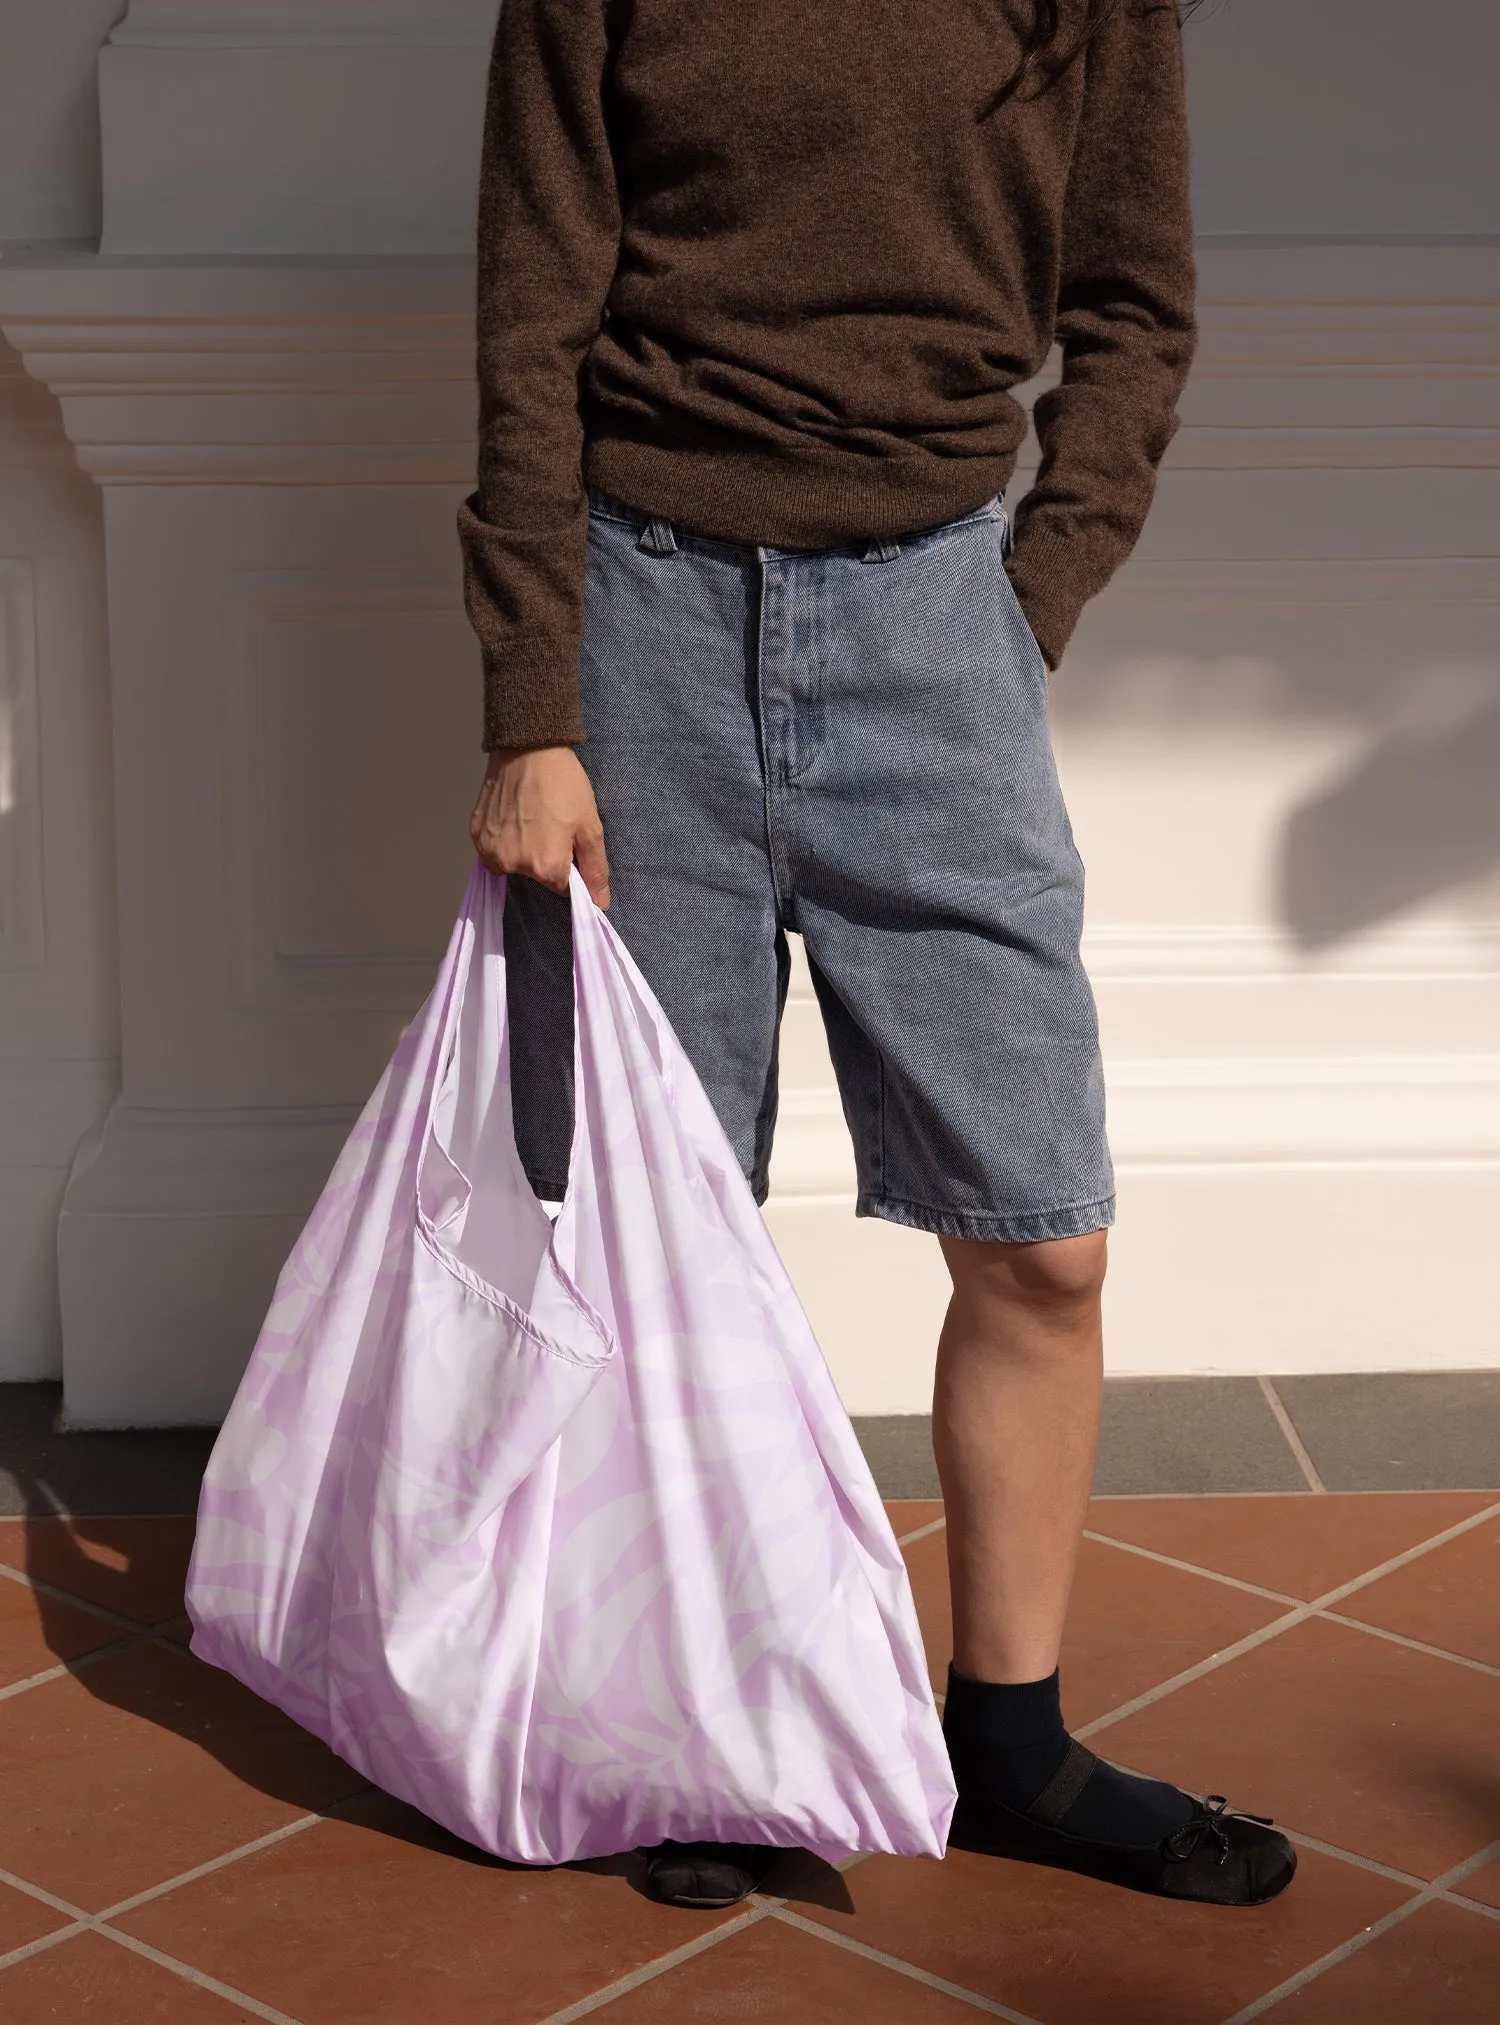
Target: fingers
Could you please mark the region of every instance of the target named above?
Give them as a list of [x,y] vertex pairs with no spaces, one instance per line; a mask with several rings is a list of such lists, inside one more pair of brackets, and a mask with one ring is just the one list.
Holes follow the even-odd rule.
[[512,875],[528,877],[560,894],[567,894],[572,860],[570,852],[559,856],[555,849],[546,851],[531,848],[504,832],[496,835],[484,832],[474,838],[476,853],[489,871],[497,875]]
[[574,857],[597,905],[608,906],[609,884],[603,837],[588,776],[569,747],[490,754],[486,776],[470,819],[470,838],[480,859],[492,873],[526,876],[560,894],[566,894]]

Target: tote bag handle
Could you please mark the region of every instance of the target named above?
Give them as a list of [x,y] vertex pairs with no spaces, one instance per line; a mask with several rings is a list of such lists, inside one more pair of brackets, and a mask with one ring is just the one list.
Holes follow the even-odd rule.
[[[504,938],[505,875],[493,875],[476,859],[434,998],[433,1045],[422,1103],[416,1195],[416,1220],[427,1249],[452,1273],[547,1348],[571,1361],[603,1362],[615,1353],[614,1334],[578,1284],[571,1266],[576,1225],[597,1218],[595,1157],[606,1136],[593,1116],[595,1079],[585,1062],[585,1028],[592,1054],[602,1045],[610,1056],[622,1057],[611,1021],[587,1010],[587,959],[602,919],[575,869],[570,883],[574,908],[574,1117],[567,1186],[560,1211],[551,1225],[526,1176],[514,1140],[508,1099],[484,1157],[504,1165],[499,1185],[508,1199],[507,1214],[534,1225],[543,1273],[532,1295],[546,1313],[546,1320],[460,1257],[444,1233],[466,1207],[474,1185],[439,1134],[439,1110],[448,1079],[456,1072],[461,1022],[478,964],[487,967],[483,990],[493,1011],[493,1030],[480,1036],[501,1074],[506,1060],[508,1016]],[[587,1329],[581,1338],[576,1326],[557,1326],[555,1303],[542,1298],[542,1286],[550,1276]]]

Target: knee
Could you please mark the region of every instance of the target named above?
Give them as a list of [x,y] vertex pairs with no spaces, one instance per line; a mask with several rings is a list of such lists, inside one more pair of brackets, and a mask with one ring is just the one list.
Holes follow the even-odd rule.
[[957,1240],[945,1241],[944,1247],[956,1293],[986,1302],[1002,1302],[1009,1306],[1020,1305],[1062,1317],[1086,1313],[1099,1302],[1104,1282],[1107,1258],[1107,1233],[1102,1230],[1075,1237],[1020,1244]]

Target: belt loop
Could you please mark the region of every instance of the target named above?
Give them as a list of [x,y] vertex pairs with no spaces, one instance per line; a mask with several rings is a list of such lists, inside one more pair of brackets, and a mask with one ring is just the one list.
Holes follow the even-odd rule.
[[889,562],[900,555],[900,543],[879,537],[871,537],[861,558],[862,562]]
[[1002,559],[1008,559],[1013,550],[1013,538],[1010,517],[1005,504],[1005,495],[1003,490],[996,494],[992,504],[992,510],[1000,524]]
[[678,544],[670,521],[660,515],[652,515],[638,542],[638,548],[659,555],[670,555],[677,552]]

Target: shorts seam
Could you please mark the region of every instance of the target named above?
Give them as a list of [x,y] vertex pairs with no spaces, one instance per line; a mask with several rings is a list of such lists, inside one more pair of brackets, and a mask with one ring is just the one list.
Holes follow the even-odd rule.
[[1033,1242],[1091,1234],[1114,1223],[1116,1195],[1055,1206],[1043,1211],[1014,1213],[954,1209],[910,1200],[879,1189],[861,1189],[856,1199],[855,1216],[874,1216],[937,1235],[1005,1242]]
[[874,1049],[877,1071],[878,1113],[878,1146],[879,1160],[878,1189],[870,1192],[885,1196],[888,1167],[887,1136],[887,1079],[885,1059],[881,1049]]

